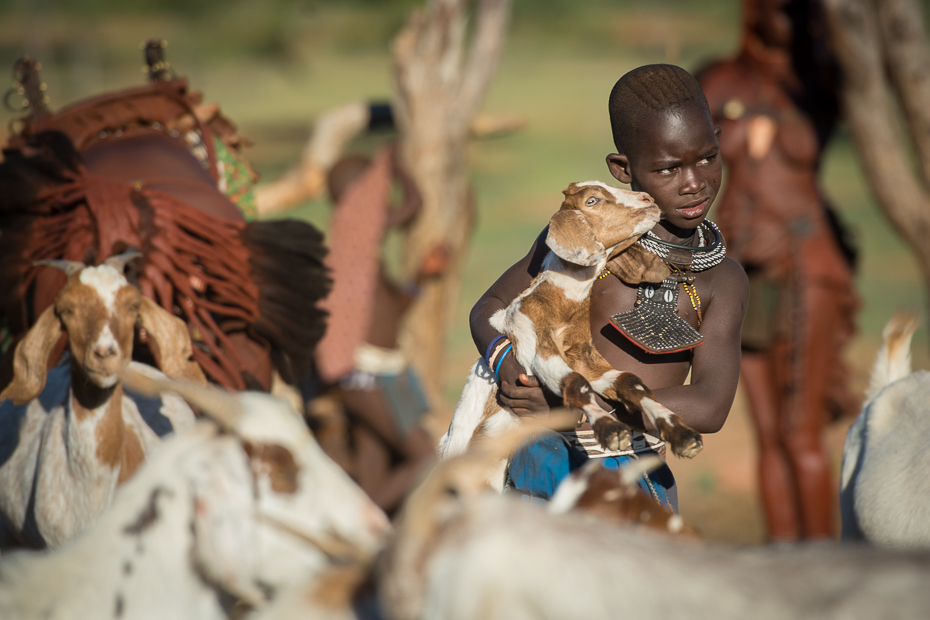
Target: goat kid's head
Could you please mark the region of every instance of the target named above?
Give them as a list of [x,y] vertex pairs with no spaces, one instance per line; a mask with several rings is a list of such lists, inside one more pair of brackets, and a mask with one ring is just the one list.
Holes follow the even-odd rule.
[[186,325],[140,293],[137,287],[130,285],[122,273],[125,263],[139,256],[137,251],[108,258],[102,265],[89,267],[74,261],[37,261],[37,265],[51,266],[62,269],[68,277],[54,304],[46,309],[16,348],[14,359],[14,380],[0,395],[0,400],[9,399],[22,403],[36,398],[44,387],[49,356],[62,334],[66,332],[73,366],[92,384],[105,390],[117,384],[119,373],[131,362],[135,324],[140,321],[157,347],[163,372],[169,375],[204,382],[205,378],[198,364],[191,360],[192,348]]
[[598,181],[588,181],[581,183],[573,183],[564,191],[565,199],[559,211],[551,218],[547,242],[548,247],[562,259],[575,264],[589,266],[600,262],[632,245],[639,237],[658,223],[661,211],[648,194],[615,188]]
[[669,534],[698,537],[697,532],[678,515],[664,507],[643,491],[639,484],[643,476],[663,465],[664,461],[659,456],[652,455],[640,457],[616,471],[603,468],[602,460],[592,459],[561,482],[547,507],[551,514],[562,514],[572,510],[579,510],[596,516],[602,519],[626,526],[641,526]]

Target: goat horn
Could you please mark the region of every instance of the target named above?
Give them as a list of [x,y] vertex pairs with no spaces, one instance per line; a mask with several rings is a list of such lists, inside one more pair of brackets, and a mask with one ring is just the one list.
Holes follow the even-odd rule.
[[195,383],[153,378],[127,367],[121,374],[121,379],[125,387],[145,395],[156,396],[162,392],[176,393],[228,431],[235,432],[245,414],[239,400],[235,395],[219,388],[202,386]]
[[422,534],[435,526],[429,515],[435,503],[445,496],[449,488],[457,486],[457,481],[464,472],[466,480],[483,481],[488,467],[492,462],[505,458],[522,443],[545,429],[555,429],[574,428],[577,420],[577,412],[564,410],[553,412],[543,419],[523,418],[520,424],[494,437],[486,437],[470,446],[466,452],[438,463],[418,487],[414,489],[404,503],[398,518],[402,528]]
[[639,478],[651,472],[661,466],[664,462],[658,455],[649,455],[637,459],[621,468],[619,473],[622,485],[629,487],[638,484]]
[[114,268],[122,274],[127,263],[135,259],[142,257],[143,255],[139,250],[130,250],[121,254],[108,257],[103,264]]
[[34,261],[33,266],[48,266],[63,270],[68,277],[83,270],[87,266],[84,262],[56,259],[44,259],[42,260]]
[[563,514],[574,508],[588,487],[592,476],[603,467],[603,459],[589,459],[586,463],[559,484],[548,505],[548,511],[552,514]]
[[524,418],[520,425],[497,436],[484,439],[475,445],[474,453],[483,459],[505,458],[522,443],[531,437],[546,429],[561,429],[574,428],[577,420],[577,413],[569,411],[554,411],[545,418],[541,419],[529,418]]

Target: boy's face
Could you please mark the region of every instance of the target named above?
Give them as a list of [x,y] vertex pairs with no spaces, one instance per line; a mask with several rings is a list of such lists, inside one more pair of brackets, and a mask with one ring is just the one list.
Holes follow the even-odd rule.
[[660,208],[663,220],[675,227],[687,230],[695,229],[705,218],[718,192],[722,173],[722,166],[717,138],[721,129],[714,127],[706,110],[696,104],[656,113],[638,132],[637,144],[625,154],[612,154],[607,157],[608,167],[615,178],[624,183],[629,183],[632,190],[648,192]]

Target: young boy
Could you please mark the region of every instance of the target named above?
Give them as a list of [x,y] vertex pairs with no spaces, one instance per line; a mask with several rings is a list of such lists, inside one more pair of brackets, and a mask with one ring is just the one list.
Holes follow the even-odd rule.
[[[681,343],[682,351],[658,354],[646,351],[653,343],[632,340],[611,324],[610,317],[633,308],[638,296],[647,316],[660,316],[662,309],[654,305],[645,285],[628,285],[606,270],[591,290],[591,330],[595,347],[616,368],[635,373],[654,391],[656,398],[700,433],[718,432],[726,419],[736,391],[740,366],[740,331],[748,296],[748,282],[742,267],[723,256],[726,248],[715,226],[704,220],[719,190],[722,170],[718,141],[719,127],[714,127],[706,100],[696,80],[686,70],[670,65],[648,65],[630,71],[617,82],[609,97],[609,113],[617,152],[606,157],[610,174],[633,189],[650,193],[663,214],[646,247],[663,257],[673,271],[667,286],[677,294],[677,316],[701,334]],[[508,474],[510,487],[534,498],[548,499],[562,478],[590,457],[565,435],[549,432],[511,458]],[[531,283],[547,251],[544,229],[527,255],[500,277],[476,304],[469,317],[473,338],[481,354],[499,335],[488,323],[493,312],[505,307]],[[500,401],[519,415],[538,415],[560,401],[542,390],[534,377],[528,376],[511,355],[505,356],[498,370],[501,380]],[[645,479],[642,485],[661,503],[677,511],[677,495],[671,473],[665,466]],[[657,440],[634,435],[633,448],[637,454],[662,449]],[[620,453],[606,457],[605,466],[616,467],[636,454]],[[635,426],[651,432],[645,420],[627,420]],[[620,406],[602,401],[606,411]],[[690,370],[692,380],[684,386]],[[694,344],[703,335],[703,344]]]

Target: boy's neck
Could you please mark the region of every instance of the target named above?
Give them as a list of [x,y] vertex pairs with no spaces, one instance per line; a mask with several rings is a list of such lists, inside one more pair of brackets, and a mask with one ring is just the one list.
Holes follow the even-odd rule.
[[[691,229],[686,229],[677,227],[662,219],[651,231],[664,241],[686,245],[690,244],[693,240],[697,226]],[[702,218],[698,225],[704,220]]]

